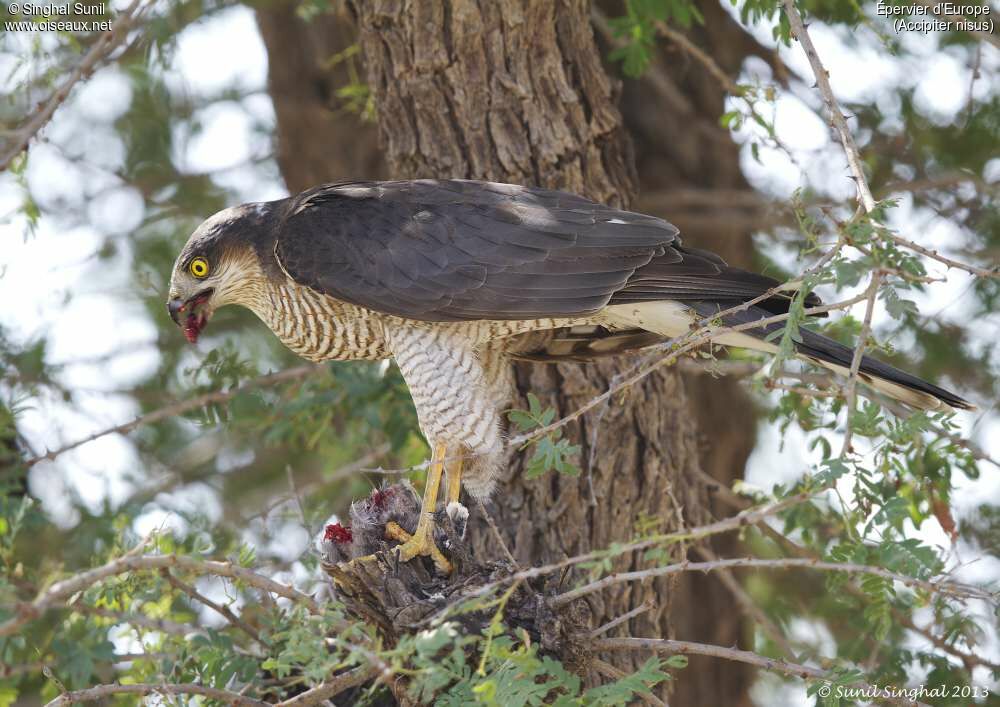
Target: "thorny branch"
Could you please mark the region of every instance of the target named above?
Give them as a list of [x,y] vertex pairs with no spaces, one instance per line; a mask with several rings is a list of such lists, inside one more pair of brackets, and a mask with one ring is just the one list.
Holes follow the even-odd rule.
[[791,27],[792,34],[800,43],[806,55],[815,77],[819,89],[827,106],[831,122],[837,133],[844,148],[852,175],[856,183],[859,199],[866,212],[871,213],[875,207],[875,202],[863,170],[861,157],[845,117],[840,108],[829,81],[829,73],[823,65],[793,0],[783,0],[783,5]]
[[241,630],[256,642],[266,647],[267,645],[261,638],[258,632],[235,614],[228,607],[221,605],[205,596],[194,587],[177,578],[167,568],[162,568],[159,573],[169,584],[198,602],[203,604],[222,616],[231,624]]
[[[754,600],[729,569],[720,567],[717,571],[717,576],[719,580],[730,593],[748,618],[757,623],[770,640],[774,643],[785,657],[793,660],[797,659],[796,654],[787,638],[778,626]],[[718,557],[709,547],[709,543],[701,543],[692,548],[694,552],[702,557],[707,561],[718,561]]]
[[590,635],[595,638],[604,634],[616,627],[654,608],[654,604],[648,600],[647,601],[625,613],[592,630]]
[[1000,265],[989,269],[978,267],[943,256],[938,251],[927,248],[893,233],[887,231],[886,235],[896,244],[914,251],[946,265],[951,268],[960,269],[982,278],[1000,278]]
[[71,692],[66,692],[47,703],[45,707],[56,707],[69,706],[78,703],[100,701],[119,694],[142,695],[160,694],[165,695],[197,695],[212,698],[234,707],[272,707],[269,703],[247,697],[231,691],[194,684],[184,684],[146,683],[144,684],[107,684]]
[[[652,651],[673,654],[709,656],[749,664],[762,669],[804,679],[832,682],[837,678],[832,674],[820,669],[765,657],[752,652],[720,646],[667,639],[651,638],[607,638],[595,640],[594,647],[598,650]],[[923,703],[886,695],[883,699],[893,703],[907,706],[928,707]],[[866,683],[860,682],[853,685],[867,691],[874,687]]]
[[53,460],[60,455],[95,440],[110,434],[124,434],[132,431],[139,427],[161,421],[210,404],[225,402],[248,390],[275,385],[305,377],[324,370],[322,365],[308,364],[261,376],[229,390],[214,391],[176,402],[137,417],[128,422],[101,430],[58,448],[28,459],[22,463],[29,468],[42,461]]
[[853,437],[853,426],[852,421],[856,400],[856,390],[860,367],[871,332],[871,328],[876,298],[882,281],[882,275],[880,271],[876,271],[871,277],[870,283],[866,291],[866,309],[862,326],[854,351],[847,381],[844,389],[846,401],[847,421],[840,457],[845,457],[851,450],[851,444]]
[[874,575],[915,588],[965,599],[979,599],[997,606],[997,596],[972,585],[950,582],[936,582],[923,580],[892,572],[881,567],[851,563],[828,562],[809,558],[787,558],[767,559],[744,557],[719,559],[703,562],[692,562],[687,560],[674,564],[628,572],[614,573],[554,597],[553,606],[563,606],[577,599],[610,586],[691,571],[708,572],[737,567],[778,569],[805,568],[824,571]]
[[[131,571],[177,569],[201,575],[213,575],[242,581],[248,585],[303,605],[312,613],[319,613],[321,609],[318,603],[311,597],[294,588],[275,581],[270,578],[228,561],[201,560],[193,557],[180,555],[150,555],[126,554],[99,567],[79,573],[65,580],[55,583],[45,590],[32,602],[14,606],[14,617],[0,625],[0,636],[11,635],[35,618],[54,608],[61,606],[72,596],[107,578]],[[145,544],[137,546],[141,551]]]
[[823,486],[795,494],[782,499],[747,509],[733,516],[700,526],[680,529],[669,533],[657,535],[632,542],[618,545],[610,549],[595,550],[551,563],[529,568],[480,586],[467,593],[458,595],[456,600],[424,621],[428,623],[439,619],[460,603],[487,595],[499,588],[514,582],[520,582],[553,573],[573,566],[627,553],[689,540],[696,540],[758,524],[767,518],[810,500],[831,487]]

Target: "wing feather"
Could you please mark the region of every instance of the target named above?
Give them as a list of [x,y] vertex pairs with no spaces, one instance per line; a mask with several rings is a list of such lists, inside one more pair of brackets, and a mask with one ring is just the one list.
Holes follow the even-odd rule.
[[718,255],[682,247],[675,227],[662,219],[615,209],[572,194],[505,184],[457,180],[417,180],[390,182],[354,182],[320,186],[289,199],[279,228],[275,253],[286,273],[299,283],[336,298],[378,311],[421,320],[510,319],[576,316],[595,312],[610,304],[664,299],[721,300],[754,298],[776,284],[772,279],[729,268]]

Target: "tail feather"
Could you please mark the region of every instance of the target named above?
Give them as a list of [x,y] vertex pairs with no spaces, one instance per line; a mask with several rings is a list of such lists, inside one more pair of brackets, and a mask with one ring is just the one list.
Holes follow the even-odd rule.
[[[914,408],[922,410],[957,409],[975,409],[974,405],[955,394],[865,354],[860,362],[859,379],[868,386]],[[739,302],[679,302],[661,301],[615,308],[615,317],[672,338],[684,333],[682,309],[690,308],[701,318],[709,318]],[[840,375],[848,376],[854,353],[853,349],[811,330],[800,328],[801,341],[796,343],[796,354]],[[756,328],[721,335],[716,339],[717,343],[775,353],[778,347],[765,339],[784,326],[778,322]],[[771,316],[772,312],[751,306],[748,310],[725,316],[722,323],[729,326],[746,324]],[[689,324],[694,318],[689,315]]]
[[[953,393],[865,354],[859,365],[859,378],[869,386],[895,399],[920,410],[935,410],[947,407],[959,409],[974,409],[974,405]],[[844,376],[849,375],[854,353],[853,349],[819,333],[800,327],[799,332],[801,341],[796,343],[796,350],[798,354],[826,368]],[[770,316],[769,312],[751,306],[750,310],[725,317],[725,323],[730,325],[745,323]],[[782,324],[770,324],[760,328],[747,330],[743,332],[761,341],[771,333],[780,329]],[[712,304],[708,307],[697,306],[700,315],[705,308],[704,317],[719,311],[719,305]]]

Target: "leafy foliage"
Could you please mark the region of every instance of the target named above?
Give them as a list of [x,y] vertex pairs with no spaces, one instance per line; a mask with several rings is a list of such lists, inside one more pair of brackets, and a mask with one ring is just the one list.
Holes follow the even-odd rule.
[[[85,242],[74,262],[58,260],[44,327],[29,322],[33,303],[15,302],[20,317],[0,326],[0,623],[14,619],[28,601],[57,582],[122,556],[153,529],[152,552],[200,559],[229,559],[241,566],[323,597],[321,574],[308,542],[332,511],[343,516],[352,499],[383,479],[384,467],[411,471],[427,454],[399,371],[362,361],[318,368],[277,385],[245,385],[301,364],[244,312],[220,311],[202,348],[191,351],[171,329],[163,311],[167,275],[181,243],[202,218],[231,203],[281,191],[265,87],[231,77],[230,84],[203,90],[178,88],[176,59],[184,39],[202,25],[231,16],[232,3],[186,0],[155,8],[112,64],[93,78],[114,83],[122,108],[103,112],[72,93],[43,140],[15,159],[0,178],[4,190],[4,252],[36,252],[0,270],[0,281],[30,267],[40,243],[51,246],[46,258]],[[1000,550],[1000,518],[993,498],[962,509],[959,500],[984,469],[995,474],[985,453],[962,439],[969,431],[962,418],[946,413],[897,414],[899,411],[862,399],[849,411],[836,381],[810,396],[811,372],[797,368],[791,352],[805,325],[853,345],[862,325],[850,315],[826,323],[808,317],[805,294],[818,290],[831,302],[882,276],[876,305],[888,314],[864,344],[925,377],[973,391],[981,403],[999,394],[995,338],[982,335],[994,323],[1000,289],[997,278],[978,278],[950,292],[937,280],[957,273],[907,247],[900,237],[922,243],[923,233],[904,233],[897,226],[924,219],[952,229],[945,250],[956,258],[991,268],[1000,247],[995,145],[1000,144],[1000,98],[982,94],[974,82],[960,114],[946,120],[923,103],[916,85],[906,84],[848,105],[878,206],[872,214],[857,213],[853,205],[814,183],[790,198],[782,225],[767,236],[768,272],[788,271],[780,254],[795,252],[794,272],[805,270],[783,328],[775,334],[778,355],[755,381],[768,417],[787,434],[804,437],[813,462],[810,472],[755,495],[780,500],[805,491],[816,495],[780,514],[780,528],[744,529],[743,540],[756,557],[803,557],[870,566],[920,580],[936,580],[955,567],[955,557],[995,557]],[[0,640],[0,706],[54,697],[63,691],[109,682],[195,683],[277,701],[344,671],[371,664],[372,657],[405,678],[412,699],[440,704],[614,705],[633,702],[686,666],[682,656],[648,659],[637,671],[593,688],[505,622],[502,604],[485,631],[463,632],[460,617],[384,646],[369,629],[346,621],[333,600],[319,611],[272,597],[242,582],[176,572],[174,575],[240,617],[241,627],[171,584],[162,573],[146,571],[115,574],[85,588]],[[829,681],[807,688],[819,704],[837,704],[823,687],[873,683],[907,685],[920,673],[929,689],[987,683],[996,658],[982,657],[997,638],[996,616],[951,595],[929,592],[872,574],[747,571],[739,577],[764,616],[783,629],[803,622],[830,636],[825,646],[806,640],[795,642],[801,660],[829,668]],[[53,33],[5,34],[0,43],[11,88],[0,104],[4,124],[19,125],[74,67],[93,39]],[[705,6],[688,0],[627,0],[622,16],[610,19],[619,46],[610,55],[629,80],[642,75],[661,50],[663,25],[691,33],[704,32]],[[748,157],[762,164],[766,151],[788,152],[774,107],[790,94],[809,106],[808,82],[738,76],[717,124],[746,142]],[[796,6],[847,42],[878,42],[868,48],[912,59],[911,50],[881,24],[873,3],[804,0]],[[190,167],[197,139],[211,128],[211,111],[230,110],[246,118],[243,143],[265,145],[234,166]],[[373,119],[374,103],[354,45],[329,57],[329,66],[347,67],[349,80],[330,94],[330,111],[349,128]],[[535,438],[527,473],[578,475],[580,450],[556,429]],[[781,47],[795,46],[778,0],[741,0],[732,4],[742,22],[764,24]],[[65,442],[205,394],[209,400],[120,435],[101,435],[99,442],[56,454]],[[606,577],[620,568],[623,544],[605,548],[565,582]],[[508,412],[520,432],[536,432],[556,422],[556,412],[529,396],[529,409]],[[940,36],[949,60],[990,65],[971,38],[957,31]],[[389,699],[387,686],[367,685],[349,694],[352,705]],[[298,4],[298,17],[317,22],[337,4],[312,0]],[[642,569],[670,563],[678,542],[642,554]],[[113,219],[130,210],[106,207],[108,196],[134,201],[134,226],[122,227]],[[113,293],[105,314],[75,309],[96,293]],[[782,657],[782,648],[761,630],[755,648],[771,659]],[[73,330],[74,345],[68,353],[60,314],[88,325]],[[656,539],[657,519],[638,525],[636,539]],[[854,448],[838,454],[845,420],[855,436]],[[928,293],[944,292],[940,310],[927,309]],[[60,271],[83,273],[66,286],[59,285]],[[962,317],[948,316],[959,289]],[[928,698],[933,704],[956,704],[951,698]]]
[[[552,469],[570,476],[578,476],[581,472],[578,466],[568,459],[581,453],[581,446],[572,444],[567,440],[558,438],[563,434],[560,428],[531,441],[528,445],[534,445],[535,450],[526,467],[525,473],[529,479],[537,478]],[[507,417],[522,431],[545,428],[556,420],[556,411],[552,408],[542,409],[540,400],[534,394],[528,393],[529,410],[510,410]]]

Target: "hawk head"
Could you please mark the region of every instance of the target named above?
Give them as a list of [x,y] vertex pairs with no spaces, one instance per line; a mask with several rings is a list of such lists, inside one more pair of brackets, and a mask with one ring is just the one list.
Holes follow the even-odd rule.
[[196,341],[215,310],[226,304],[248,304],[263,276],[258,251],[265,249],[275,202],[245,204],[220,211],[201,224],[192,234],[175,262],[169,288],[167,306],[169,314],[192,344]]

